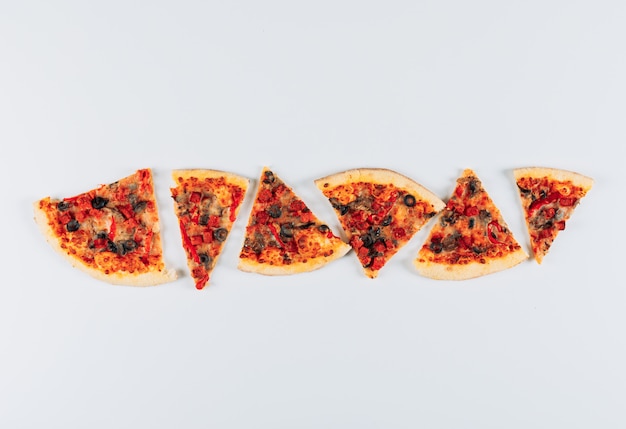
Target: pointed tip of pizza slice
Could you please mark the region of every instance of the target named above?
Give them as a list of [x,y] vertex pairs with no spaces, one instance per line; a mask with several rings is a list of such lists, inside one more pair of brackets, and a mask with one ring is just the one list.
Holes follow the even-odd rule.
[[197,289],[203,289],[208,283],[229,236],[248,188],[249,180],[245,177],[219,170],[199,169],[190,169],[186,170],[174,170],[171,175],[176,186],[170,189],[174,204],[174,209],[179,225],[183,249],[186,255],[188,268]]
[[378,168],[362,168],[343,171],[316,180],[315,184],[328,199],[335,211],[343,229],[367,277],[376,278],[381,268],[431,219],[446,205],[436,195],[415,181],[401,174],[391,170]]
[[430,232],[426,241],[419,251],[414,263],[418,272],[425,277],[443,280],[460,280],[473,278],[508,269],[526,260],[528,256],[515,239],[504,220],[499,210],[495,205],[475,173],[470,169],[465,169],[457,181],[454,191]]
[[537,263],[541,264],[559,233],[565,229],[566,221],[570,218],[580,201],[593,186],[593,179],[575,172],[560,169],[544,167],[527,167],[515,169],[513,173],[519,192],[520,199],[534,258]]
[[35,221],[50,246],[72,265],[99,280],[118,285],[147,286],[170,282],[177,278],[177,272],[166,267],[163,260],[158,212],[150,169],[144,169],[108,185],[104,185],[73,197],[60,199],[44,198],[33,204]]
[[316,270],[343,256],[350,250],[350,246],[333,233],[329,226],[322,222],[293,190],[268,167],[264,167],[261,173],[255,198],[252,207],[239,260],[238,268],[243,271],[267,275],[289,275]]

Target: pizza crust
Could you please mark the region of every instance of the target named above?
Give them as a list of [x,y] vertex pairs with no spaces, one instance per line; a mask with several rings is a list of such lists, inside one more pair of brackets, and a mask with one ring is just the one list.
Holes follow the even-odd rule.
[[315,180],[315,184],[321,190],[351,183],[363,182],[386,185],[390,184],[408,190],[420,196],[426,202],[432,205],[437,212],[441,210],[445,207],[445,203],[432,192],[413,180],[401,174],[391,170],[382,168],[359,168],[337,173]]
[[172,178],[176,184],[179,178],[186,180],[191,178],[206,179],[219,179],[223,178],[227,183],[238,186],[242,188],[247,189],[249,182],[248,178],[224,171],[219,170],[197,169],[181,169],[172,171]]
[[514,169],[513,173],[516,181],[522,178],[528,177],[537,179],[546,178],[557,181],[571,181],[573,184],[582,188],[586,191],[589,191],[593,185],[594,180],[591,178],[578,173],[566,170],[546,167],[527,167],[523,168]]
[[295,262],[288,265],[271,265],[267,263],[260,263],[251,259],[240,259],[238,267],[241,271],[271,276],[299,274],[316,270],[335,260],[344,256],[351,248],[348,244],[342,241],[338,241],[336,246],[334,247],[332,255],[313,258],[303,262]]
[[527,254],[521,247],[519,249],[498,259],[490,259],[484,265],[477,261],[469,263],[465,265],[454,265],[431,262],[420,257],[414,260],[414,265],[420,275],[437,280],[465,280],[483,276],[514,267],[528,258]]
[[[117,285],[140,286],[151,286],[170,282],[177,279],[177,272],[174,270],[164,268],[161,272],[156,270],[148,272],[136,274],[125,272],[119,272],[108,274],[108,275],[98,270],[86,265],[80,260],[67,253],[60,245],[49,224],[47,215],[39,206],[39,200],[33,204],[34,210],[34,219],[44,237],[54,250],[64,258],[74,267],[84,272],[97,279],[108,283]],[[153,232],[158,233],[158,226]]]

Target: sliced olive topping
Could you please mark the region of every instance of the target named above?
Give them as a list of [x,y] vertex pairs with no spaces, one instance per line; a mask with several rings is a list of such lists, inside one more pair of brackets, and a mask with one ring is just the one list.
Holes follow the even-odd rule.
[[363,244],[363,246],[368,248],[372,246],[374,244],[374,240],[370,234],[366,234],[360,237]]
[[96,236],[97,239],[106,239],[108,237],[108,233],[105,231],[100,231],[102,232],[98,232]]
[[416,198],[412,195],[408,194],[404,196],[404,204],[409,207],[414,207],[416,204]]
[[71,232],[75,232],[76,231],[80,228],[80,223],[75,219],[71,219],[66,225],[66,227],[67,231]]
[[469,227],[470,229],[474,227],[475,223],[475,219],[473,217],[469,219],[468,229]]
[[221,242],[225,241],[228,235],[228,231],[224,228],[219,228],[215,230],[214,229],[213,235],[214,239],[215,239],[220,242]]
[[130,240],[121,240],[121,241],[117,243],[112,243],[114,244],[116,249],[116,253],[121,256],[123,256],[137,248],[137,244],[134,240],[128,239]]
[[205,265],[205,266],[209,265],[212,261],[212,257],[205,253],[200,253],[198,256],[201,264]]
[[392,216],[390,215],[388,215],[382,220],[381,225],[383,226],[387,226],[391,224],[392,222]]
[[274,218],[278,218],[282,215],[282,211],[281,207],[277,204],[272,204],[267,210],[268,213],[270,217]]
[[323,233],[327,233],[330,229],[327,225],[323,224],[318,226],[318,230]]
[[57,205],[57,209],[60,211],[65,211],[69,209],[70,207],[70,203],[66,201],[60,201]]
[[91,200],[91,204],[94,209],[101,209],[105,207],[109,200],[100,196],[96,196]]

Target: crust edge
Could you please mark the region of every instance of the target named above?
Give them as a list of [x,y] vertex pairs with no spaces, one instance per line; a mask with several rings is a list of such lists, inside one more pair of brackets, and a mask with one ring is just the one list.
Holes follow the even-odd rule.
[[334,250],[333,254],[329,256],[312,259],[305,262],[301,262],[283,266],[264,264],[248,259],[240,259],[237,268],[242,271],[247,272],[271,276],[290,275],[308,272],[316,270],[335,260],[339,259],[348,253],[351,249],[350,245],[342,241]]
[[419,256],[414,261],[414,265],[420,275],[437,280],[465,280],[480,277],[511,268],[528,259],[528,255],[521,246],[518,250],[500,258],[489,261],[486,265],[475,262],[465,265],[451,265],[427,261],[421,262]]

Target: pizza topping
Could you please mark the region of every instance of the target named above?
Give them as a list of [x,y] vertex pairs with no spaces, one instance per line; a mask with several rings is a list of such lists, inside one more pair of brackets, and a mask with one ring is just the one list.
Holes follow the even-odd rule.
[[77,231],[80,227],[80,223],[75,219],[71,219],[66,225],[66,228],[68,232],[73,232]]
[[91,201],[91,206],[95,209],[101,209],[105,207],[109,200],[100,196],[95,196]]
[[407,194],[406,194],[403,199],[405,205],[409,207],[413,207],[415,206],[417,202],[415,197],[413,195]]

